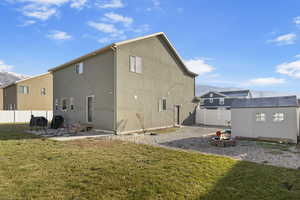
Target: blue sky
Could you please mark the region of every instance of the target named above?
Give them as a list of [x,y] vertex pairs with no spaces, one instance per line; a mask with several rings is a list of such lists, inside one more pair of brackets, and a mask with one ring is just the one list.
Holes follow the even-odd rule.
[[188,0],[184,1],[166,0],[3,0],[0,4],[1,17],[0,22],[1,30],[0,45],[0,70],[7,70],[22,74],[34,75],[46,72],[50,68],[92,51],[113,42],[157,32],[165,32],[190,69],[200,74],[197,79],[197,83],[228,87],[237,87],[261,90],[268,90],[300,93],[300,83],[300,1],[294,0],[263,1],[259,0],[246,1],[242,0]]

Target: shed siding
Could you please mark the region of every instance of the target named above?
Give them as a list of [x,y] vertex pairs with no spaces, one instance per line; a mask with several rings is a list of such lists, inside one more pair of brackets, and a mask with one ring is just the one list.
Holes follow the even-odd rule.
[[[231,110],[232,114],[231,118],[232,122],[232,132],[233,136],[237,136],[253,138],[263,137],[268,138],[279,138],[288,139],[296,143],[299,132],[298,125],[299,127],[299,113],[298,108],[294,107],[280,107],[278,108],[234,108]],[[277,112],[284,113],[285,115],[284,121],[280,122],[273,122],[273,114]],[[260,113],[258,112],[262,112],[266,114],[266,122],[256,122],[256,113]]]
[[[159,36],[146,39],[124,45],[118,47],[117,52],[117,124],[118,132],[122,132],[161,127],[172,126],[175,124],[175,113],[174,105],[181,105],[180,116],[180,124],[190,124],[194,123],[194,116],[193,114],[195,106],[192,102],[194,95],[194,78],[187,74],[177,61],[165,42]],[[142,58],[142,74],[130,72],[129,67],[129,56],[138,56]],[[165,97],[167,100],[167,111],[159,112],[159,99]]]
[[[71,65],[57,71],[53,72],[54,82],[54,92],[53,105],[55,109],[55,100],[59,99],[59,110],[54,110],[54,114],[61,115],[66,119],[67,123],[87,123],[87,114],[86,110],[87,96],[94,95],[94,120],[93,124],[96,129],[107,130],[111,131],[114,130],[114,102],[115,98],[114,91],[114,55],[112,50],[93,56],[83,61],[84,68],[82,74],[76,74],[75,69],[75,65]],[[67,100],[68,107],[66,111],[61,111],[61,100],[64,98],[68,99]],[[70,98],[74,99],[75,110],[70,110]]]

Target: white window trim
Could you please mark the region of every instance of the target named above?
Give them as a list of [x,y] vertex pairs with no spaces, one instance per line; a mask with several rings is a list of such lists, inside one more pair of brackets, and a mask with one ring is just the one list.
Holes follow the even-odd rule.
[[213,98],[209,98],[209,103],[212,104],[214,100]]
[[[70,111],[74,111],[75,109],[74,97],[70,97]],[[73,110],[72,108],[73,105]]]
[[219,103],[220,105],[224,105],[225,103],[225,99],[223,98],[219,98]]
[[[255,121],[258,122],[266,122],[266,113],[260,112],[259,112],[255,114]],[[263,114],[263,118],[262,116]]]
[[[285,113],[281,112],[276,112],[272,115],[273,119],[272,119],[274,123],[280,123],[284,121],[285,121]],[[276,116],[274,115],[279,115],[282,114],[282,119],[280,116]]]
[[[84,70],[84,66],[83,62],[79,62],[81,63],[76,63],[75,66],[75,73],[78,75],[83,74]],[[79,67],[78,71],[77,68],[77,67]]]
[[[159,112],[164,112],[168,110],[167,107],[167,98],[165,97],[161,97],[163,98],[159,98],[158,104],[158,108]],[[163,106],[163,100],[166,100],[166,108],[164,111]]]
[[[92,97],[93,99],[93,104],[95,102],[95,95],[88,95],[90,96],[86,96],[86,122],[90,124],[94,122],[94,118],[93,120],[89,122],[88,117],[88,98]],[[94,105],[93,105],[93,114],[95,110],[94,106],[95,107]]]
[[[142,57],[136,56],[131,55],[130,57],[129,55],[129,71],[133,73],[140,74],[142,74],[143,68],[142,61]],[[140,60],[140,69],[138,70],[140,70],[138,73],[137,66],[137,62],[139,58]],[[132,62],[132,58],[134,59],[134,63],[133,70],[131,66]]]

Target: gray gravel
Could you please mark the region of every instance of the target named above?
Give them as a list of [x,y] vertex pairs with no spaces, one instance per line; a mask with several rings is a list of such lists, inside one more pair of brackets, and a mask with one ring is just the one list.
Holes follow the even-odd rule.
[[141,135],[141,134],[117,136],[112,136],[111,139],[115,139],[145,144],[154,145],[170,148],[177,148],[196,151],[204,153],[226,156],[236,159],[249,161],[271,165],[296,169],[300,167],[300,148],[297,149],[295,145],[289,145],[269,143],[265,142],[245,141],[238,141],[236,147],[214,147],[209,144],[209,140],[218,129],[207,127],[199,127],[196,126],[192,127],[184,127],[176,131],[177,132],[155,135]]

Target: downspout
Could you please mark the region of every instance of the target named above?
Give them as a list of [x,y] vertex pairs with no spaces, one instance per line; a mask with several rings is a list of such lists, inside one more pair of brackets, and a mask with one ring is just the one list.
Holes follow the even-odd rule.
[[116,135],[118,134],[117,119],[117,46],[115,45],[114,44],[111,48],[113,52],[114,62],[113,60],[114,64],[113,63],[114,75],[113,79],[114,83],[114,89],[113,93],[114,97],[114,115],[113,130]]

